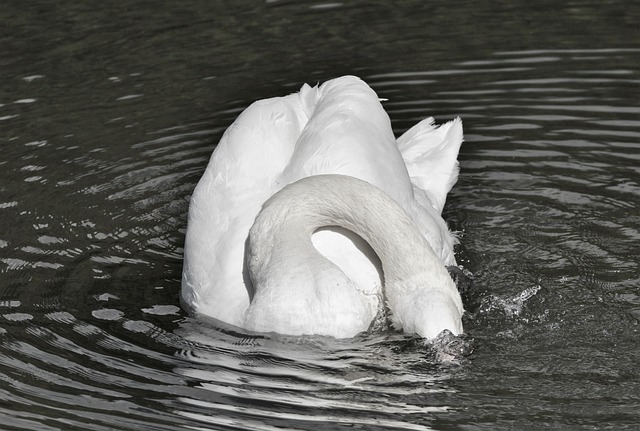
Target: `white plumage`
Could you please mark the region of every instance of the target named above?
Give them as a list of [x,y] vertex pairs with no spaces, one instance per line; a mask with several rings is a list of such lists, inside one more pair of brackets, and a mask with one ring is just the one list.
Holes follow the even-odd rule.
[[[346,75],[312,88],[305,84],[298,93],[256,102],[247,108],[225,132],[191,198],[186,242],[181,297],[185,308],[244,328],[293,334],[311,333],[347,337],[365,329],[380,308],[380,298],[387,300],[396,327],[431,338],[443,328],[460,333],[462,308],[459,296],[443,266],[456,264],[453,252],[454,239],[440,215],[447,195],[457,178],[457,155],[462,139],[462,122],[458,119],[436,128],[431,118],[421,121],[395,141],[389,119],[374,91],[358,78]],[[383,278],[379,259],[366,242],[350,232],[355,231],[366,238],[368,226],[351,226],[349,231],[334,227],[310,230],[314,247],[320,254],[308,260],[327,271],[303,270],[285,260],[299,244],[286,236],[295,232],[274,233],[286,239],[265,237],[269,243],[286,242],[292,250],[284,251],[270,248],[265,252],[249,254],[260,259],[277,261],[276,265],[245,265],[249,232],[263,204],[286,186],[304,178],[323,175],[287,188],[302,194],[302,203],[312,193],[321,195],[323,189],[345,188],[360,184],[342,176],[354,177],[366,182],[360,194],[379,196],[378,191],[367,192],[368,183],[385,192],[374,207],[362,200],[372,215],[384,216],[387,207],[400,206],[421,241],[427,244],[430,274],[421,274],[430,288],[407,287],[389,293],[381,289]],[[386,237],[378,246],[377,255],[385,254],[381,244],[391,244],[396,236],[396,220],[385,220],[381,223],[366,223],[384,227],[374,235]],[[284,208],[298,198],[286,191],[269,201]],[[391,274],[393,262],[413,261],[406,256],[395,256],[382,263],[385,275]],[[286,222],[288,211],[280,211],[285,219],[273,222],[303,231],[310,227]],[[334,193],[334,199],[344,200],[335,206],[347,211],[349,203]],[[276,270],[278,282],[261,282]],[[395,311],[388,302],[391,296],[397,304]],[[406,248],[402,253],[415,254],[416,250]],[[323,220],[328,226],[337,226],[329,219]],[[327,287],[341,285],[342,291]],[[434,286],[432,280],[438,280],[442,286]],[[301,305],[315,312],[298,309]],[[310,254],[316,252],[300,246]]]

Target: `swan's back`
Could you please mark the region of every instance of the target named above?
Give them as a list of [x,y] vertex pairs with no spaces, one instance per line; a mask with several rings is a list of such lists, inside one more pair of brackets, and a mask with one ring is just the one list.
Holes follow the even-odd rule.
[[412,187],[409,176],[392,131],[390,120],[383,108],[376,93],[357,77],[344,77],[326,83],[316,90],[317,102],[312,116],[301,133],[289,163],[284,173],[285,182],[291,183],[308,176],[324,174],[339,174],[352,176],[366,181],[380,188],[397,201],[407,206],[412,198]]

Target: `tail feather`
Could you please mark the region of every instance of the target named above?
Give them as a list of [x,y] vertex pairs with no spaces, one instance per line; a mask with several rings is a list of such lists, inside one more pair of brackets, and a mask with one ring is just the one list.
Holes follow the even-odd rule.
[[447,194],[456,182],[458,175],[458,165],[457,158],[460,146],[463,140],[462,120],[458,118],[436,128],[433,118],[427,118],[414,126],[397,139],[397,143],[413,184],[417,187],[425,191],[435,209],[441,212],[445,202]]

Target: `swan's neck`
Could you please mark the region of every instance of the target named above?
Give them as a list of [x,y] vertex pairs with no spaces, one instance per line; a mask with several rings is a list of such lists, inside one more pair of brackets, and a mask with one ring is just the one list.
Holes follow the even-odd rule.
[[[382,264],[385,282],[383,295],[395,327],[432,339],[445,328],[457,334],[462,332],[461,318],[462,306],[459,294],[447,271],[405,211],[381,190],[363,181],[348,176],[336,175],[319,175],[305,178],[284,188],[265,203],[250,232],[247,256],[250,276],[254,284],[256,296],[280,297],[286,302],[286,291],[299,288],[301,280],[322,281],[316,271],[341,271],[321,256],[313,247],[311,236],[317,229],[327,226],[339,226],[355,232],[368,242],[379,257]],[[287,273],[287,278],[271,282],[268,278]],[[314,292],[332,294],[321,286],[314,286]],[[251,306],[260,306],[260,300]]]

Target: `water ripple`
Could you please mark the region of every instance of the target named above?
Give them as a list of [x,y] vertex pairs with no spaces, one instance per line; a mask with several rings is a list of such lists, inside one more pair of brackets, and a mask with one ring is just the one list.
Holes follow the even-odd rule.
[[[493,39],[468,38],[478,21],[434,5],[428,14],[431,26],[381,27],[376,14],[395,24],[403,11],[418,20],[419,11],[373,3],[365,8],[326,3],[271,2],[279,7],[249,9],[229,4],[229,20],[190,10],[188,5],[152,13],[136,7],[120,10],[116,21],[104,22],[104,11],[70,3],[53,9],[43,3],[26,14],[9,6],[3,10],[11,37],[1,36],[5,50],[29,55],[3,57],[6,74],[0,106],[3,151],[0,163],[0,416],[6,429],[80,430],[271,429],[499,429],[586,428],[636,429],[638,419],[637,339],[640,316],[638,248],[640,241],[638,161],[638,48],[512,50],[508,46],[578,46],[570,39],[529,39],[538,11],[478,15]],[[397,135],[428,115],[442,122],[461,115],[465,129],[459,180],[449,195],[444,217],[460,236],[457,259],[473,277],[464,324],[475,351],[469,356],[447,361],[442,347],[387,330],[346,340],[247,334],[219,323],[186,316],[179,307],[181,265],[189,197],[223,131],[251,100],[297,90],[301,80],[327,79],[338,70],[362,75],[379,92]],[[468,25],[462,35],[448,27],[449,46],[425,40],[424,36],[454,16]],[[609,18],[590,19],[588,3],[564,11],[604,26]],[[616,25],[635,16],[621,3]],[[488,43],[518,32],[517,43]],[[321,33],[314,43],[301,45],[310,31]],[[326,15],[349,31],[319,22]],[[616,32],[609,44],[627,43]],[[606,40],[592,39],[594,46],[606,46]]]

